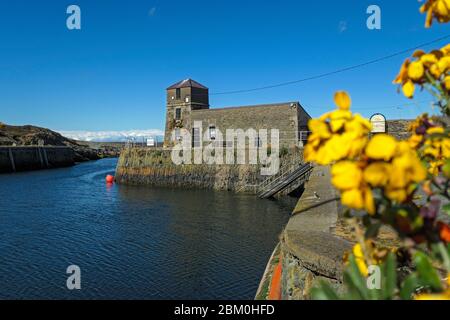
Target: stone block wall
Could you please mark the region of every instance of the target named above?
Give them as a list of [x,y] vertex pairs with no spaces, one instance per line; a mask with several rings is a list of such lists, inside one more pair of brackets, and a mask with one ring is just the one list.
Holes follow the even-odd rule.
[[[183,164],[177,165],[173,163],[170,149],[128,148],[121,153],[116,170],[116,182],[124,184],[145,185],[171,187],[198,188],[254,193],[257,186],[269,176],[261,175],[262,166],[259,164],[210,164]],[[288,150],[286,154],[282,155],[280,159],[280,167],[297,159],[301,162],[302,156],[302,149],[294,148]]]
[[[304,123],[311,117],[296,103],[286,103],[280,104],[229,108],[196,110],[191,112],[191,122],[198,121],[202,121],[202,129],[203,133],[208,132],[208,127],[213,126],[218,130],[220,130],[224,136],[227,129],[239,129],[246,130],[250,128],[257,130],[264,129],[268,129],[268,138],[270,142],[270,130],[275,129],[279,130],[280,138],[280,145],[288,147],[298,146],[299,132],[299,121],[304,127]],[[222,140],[226,140],[225,136]],[[210,141],[205,142],[210,143]]]
[[[326,281],[338,290],[342,290],[343,272],[343,257],[346,252],[351,250],[351,243],[335,234],[335,228],[341,208],[339,202],[336,198],[336,192],[330,182],[330,167],[315,167],[302,195],[299,200],[290,220],[282,233],[279,245],[279,252],[278,258],[282,271],[279,291],[282,293],[279,299],[290,300],[301,300],[310,299],[309,290],[320,281]],[[269,272],[263,276],[262,282],[269,282],[273,274]],[[257,297],[262,298],[261,293],[257,292]],[[275,289],[269,288],[269,293]]]
[[6,173],[7,172],[34,170],[70,166],[74,164],[74,150],[68,147],[34,147],[32,146],[16,147],[9,146],[5,147],[0,146],[0,172]]
[[413,120],[387,120],[386,124],[387,128],[387,132],[392,135],[398,139],[403,140],[407,139],[410,135],[408,131],[408,127]]

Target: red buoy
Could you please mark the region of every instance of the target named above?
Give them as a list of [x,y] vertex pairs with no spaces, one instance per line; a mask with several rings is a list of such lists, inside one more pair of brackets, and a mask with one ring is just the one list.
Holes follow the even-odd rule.
[[114,183],[114,176],[110,175],[107,175],[106,178],[106,182],[110,184]]

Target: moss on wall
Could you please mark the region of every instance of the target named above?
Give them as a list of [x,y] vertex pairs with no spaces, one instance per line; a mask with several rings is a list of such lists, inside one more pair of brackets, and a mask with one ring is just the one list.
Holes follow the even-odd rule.
[[[119,159],[116,171],[116,182],[124,184],[147,185],[173,187],[200,188],[246,192],[254,192],[256,186],[268,177],[261,175],[261,165],[241,164],[224,164],[220,165],[214,164],[185,164],[177,165],[172,162],[171,154],[171,150],[166,149],[134,148],[130,148],[123,151]],[[286,163],[295,159],[301,159],[302,153],[300,149],[296,148],[291,148],[284,151],[280,159],[281,166]]]

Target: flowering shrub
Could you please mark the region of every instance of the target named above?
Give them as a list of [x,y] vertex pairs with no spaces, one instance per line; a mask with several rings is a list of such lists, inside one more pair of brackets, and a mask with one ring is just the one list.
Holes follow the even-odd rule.
[[427,0],[425,4],[420,8],[420,13],[426,13],[426,18],[425,27],[428,28],[432,25],[432,20],[436,20],[441,23],[445,23],[450,21],[450,0]]
[[449,105],[450,83],[450,43],[439,50],[434,50],[426,54],[423,50],[418,50],[414,52],[412,58],[406,59],[402,65],[399,73],[393,82],[400,85],[404,95],[408,98],[413,98],[415,92],[416,86],[427,89],[433,96],[438,97],[439,104],[444,113],[450,115]]
[[[331,165],[331,182],[340,193],[341,202],[347,209],[346,216],[355,226],[357,242],[352,251],[344,259],[347,266],[344,272],[345,293],[340,296],[326,282],[311,290],[312,298],[323,299],[450,299],[450,228],[442,216],[450,213],[450,132],[447,126],[450,114],[450,43],[443,48],[426,53],[421,50],[416,51],[412,58],[405,61],[394,83],[401,85],[403,95],[413,99],[416,86],[427,89],[435,98],[442,114],[438,117],[431,117],[426,114],[420,116],[409,126],[410,136],[406,141],[400,141],[387,134],[370,134],[371,126],[369,121],[350,111],[351,97],[344,91],[336,92],[334,99],[337,109],[309,122],[310,135],[304,151],[305,160],[324,165]],[[427,27],[434,19],[441,23],[450,21],[450,0],[428,0],[420,10],[427,13]],[[401,241],[401,245],[393,249],[379,248],[375,240],[382,225],[391,226]],[[378,266],[381,271],[380,288],[370,288],[367,284],[372,275],[370,266]],[[408,275],[400,274],[398,267],[409,267]]]

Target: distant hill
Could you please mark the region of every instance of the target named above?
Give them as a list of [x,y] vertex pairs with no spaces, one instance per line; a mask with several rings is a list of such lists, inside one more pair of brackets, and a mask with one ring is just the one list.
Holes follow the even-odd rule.
[[87,144],[67,138],[58,133],[48,129],[30,125],[18,126],[13,126],[0,123],[0,145],[7,146],[15,145],[19,146],[26,145],[39,145],[40,143],[51,146],[66,146],[72,148],[75,153],[75,161],[79,162],[91,160],[95,160],[106,157],[118,156],[120,152],[120,146],[113,146],[93,148]]

